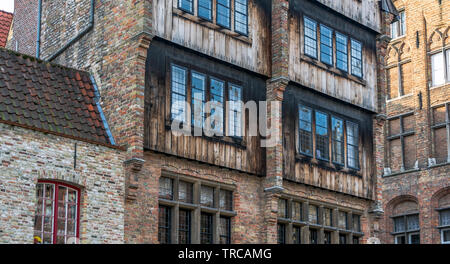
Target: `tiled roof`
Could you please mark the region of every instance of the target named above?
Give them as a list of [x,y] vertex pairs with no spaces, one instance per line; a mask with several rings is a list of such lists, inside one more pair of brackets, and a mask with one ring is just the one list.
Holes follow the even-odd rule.
[[9,33],[11,25],[13,18],[13,14],[6,12],[0,10],[0,47],[5,47]]
[[102,122],[102,117],[95,101],[95,88],[90,77],[89,73],[56,65],[0,48],[0,122],[20,125],[24,127],[54,134],[82,140],[89,142],[112,145],[107,130],[107,124]]

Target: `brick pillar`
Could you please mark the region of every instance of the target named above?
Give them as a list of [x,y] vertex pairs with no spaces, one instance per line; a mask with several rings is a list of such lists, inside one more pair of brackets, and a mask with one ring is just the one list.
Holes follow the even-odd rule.
[[266,205],[265,210],[266,236],[263,241],[266,243],[277,243],[277,228],[278,194],[283,191],[282,183],[283,171],[283,165],[282,124],[282,111],[281,106],[283,98],[283,94],[288,84],[288,41],[289,37],[288,32],[288,22],[289,0],[272,0],[272,70],[272,77],[267,83],[267,100],[268,106],[267,111],[268,115],[267,126],[279,132],[275,135],[271,135],[272,142],[276,143],[266,148],[266,161],[267,171],[264,185]]
[[370,238],[376,238],[381,239],[380,226],[383,222],[384,209],[383,206],[383,192],[382,188],[383,182],[383,176],[388,166],[387,159],[386,137],[387,129],[386,102],[388,90],[387,83],[387,74],[385,68],[385,58],[387,54],[387,50],[390,39],[389,25],[393,18],[392,15],[382,12],[381,15],[381,33],[377,38],[377,114],[373,120],[374,146],[374,156],[376,167],[375,175],[376,183],[374,193],[374,202],[369,210],[369,214],[365,222],[366,227],[362,226],[366,235],[364,237],[362,242],[366,242]]

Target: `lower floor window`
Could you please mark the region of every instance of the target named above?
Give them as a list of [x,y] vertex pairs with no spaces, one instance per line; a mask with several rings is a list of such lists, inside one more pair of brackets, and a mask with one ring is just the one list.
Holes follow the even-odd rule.
[[293,244],[301,244],[301,227],[297,226],[294,226],[293,229]]
[[318,244],[318,233],[316,229],[310,229],[310,244]]
[[220,235],[220,244],[230,244],[231,242],[231,219],[228,217],[220,217],[220,225],[219,229]]
[[63,244],[70,243],[72,238],[79,239],[79,217],[80,191],[79,189],[62,183],[42,181],[37,184],[37,190],[36,195],[37,201],[37,205],[35,213],[34,230],[34,243],[43,244]]
[[179,228],[178,230],[179,244],[190,244],[191,242],[191,212],[187,210],[180,210],[179,213]]
[[331,244],[332,240],[331,242],[331,232],[329,231],[324,231],[324,244]]
[[408,215],[400,216],[393,218],[394,224],[394,228],[395,244],[420,244],[420,235],[419,214]]
[[359,237],[353,237],[353,244],[360,244]]
[[449,229],[445,229],[441,230],[441,243],[444,244],[450,244],[450,227]]
[[420,234],[418,233],[410,233],[408,234],[395,235],[395,244],[420,244]]
[[158,236],[158,241],[162,244],[167,244],[171,243],[170,235],[171,233],[171,211],[169,207],[164,206],[160,206],[159,209],[159,215]]
[[200,232],[201,244],[212,244],[213,242],[213,216],[210,214],[202,213],[201,216],[201,223]]
[[284,224],[279,224],[277,225],[278,233],[278,244],[285,244],[286,242],[286,225]]
[[347,244],[347,235],[343,234],[339,234],[339,244]]

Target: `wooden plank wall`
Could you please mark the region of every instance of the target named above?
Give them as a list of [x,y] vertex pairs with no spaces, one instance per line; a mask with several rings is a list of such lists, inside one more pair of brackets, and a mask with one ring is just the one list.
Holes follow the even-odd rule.
[[[250,73],[217,62],[199,54],[193,53],[186,49],[161,40],[154,39],[148,53],[145,101],[146,108],[145,121],[145,147],[148,149],[194,160],[254,174],[263,175],[265,170],[265,150],[260,147],[260,137],[244,137],[245,147],[238,144],[227,143],[206,137],[182,136],[174,136],[170,129],[170,92],[170,63],[180,64],[188,68],[223,79],[228,78],[235,80],[243,86],[243,102],[250,100],[259,101],[265,101],[265,79]],[[248,130],[248,117],[246,126]]]
[[[270,74],[270,64],[271,60],[270,53],[270,0],[249,0],[249,34],[248,38],[240,37],[236,33],[200,19],[195,15],[183,14],[182,16],[177,8],[177,0],[153,0],[153,22],[155,26],[157,36],[205,54],[253,71],[266,75]],[[194,0],[194,6],[197,6],[197,0]],[[232,28],[235,23],[232,21]]]
[[[295,85],[290,85],[285,92],[285,100],[283,103],[283,141],[284,177],[293,181],[352,195],[371,199],[373,194],[373,186],[372,177],[374,173],[375,166],[373,162],[373,144],[371,114],[348,105],[344,105],[334,99],[328,98],[306,88]],[[302,104],[327,113],[359,124],[360,135],[359,136],[360,166],[362,169],[358,172],[350,172],[340,169],[336,169],[327,163],[298,156],[298,104]]]
[[[326,10],[314,8],[314,5],[305,0],[301,0],[293,4],[290,11],[289,28],[289,50],[290,54],[289,61],[289,75],[290,79],[302,85],[372,111],[376,111],[376,89],[377,85],[376,68],[376,59],[375,34],[371,34],[361,28],[350,21],[344,19]],[[330,67],[321,62],[317,59],[311,59],[304,55],[303,18],[304,14],[311,18],[315,19],[318,23],[322,23],[338,31],[356,39],[363,43],[363,80],[342,72],[334,67]]]

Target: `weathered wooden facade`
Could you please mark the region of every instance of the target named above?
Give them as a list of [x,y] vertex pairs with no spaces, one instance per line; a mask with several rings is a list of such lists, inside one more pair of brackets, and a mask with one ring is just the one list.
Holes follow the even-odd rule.
[[[63,64],[87,67],[97,77],[105,113],[117,142],[129,148],[126,162],[125,240],[129,243],[325,243],[364,243],[371,235],[370,208],[375,199],[375,176],[372,117],[378,110],[377,81],[377,37],[381,29],[381,8],[378,0],[313,1],[309,0],[158,0],[127,3],[115,0],[97,2],[92,32],[85,35],[55,58]],[[203,107],[209,101],[254,103],[258,117],[251,116],[247,108],[225,105],[217,110],[222,118],[211,123],[222,135],[192,134],[176,135],[172,129],[172,121],[181,121],[184,128],[204,128],[210,114],[204,114]],[[281,131],[274,146],[262,147],[261,142],[273,136],[249,135],[250,127],[262,123],[258,112],[273,113],[268,122]],[[49,23],[43,23],[42,51],[45,58],[58,41],[65,44],[64,34],[56,39]],[[280,102],[281,108],[262,109],[259,101]],[[55,13],[49,16],[44,4],[44,18],[59,16]],[[284,214],[281,200],[289,202]],[[193,108],[190,113],[180,101]],[[294,219],[296,212],[303,212],[300,218]],[[229,134],[240,130],[244,135]],[[294,209],[300,203],[303,209]]]

